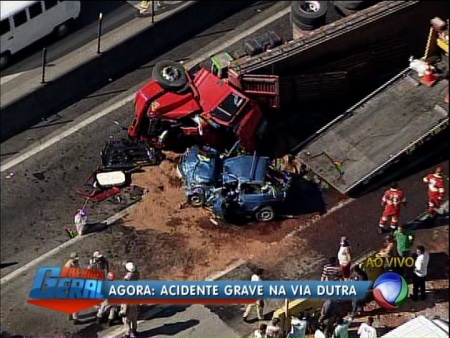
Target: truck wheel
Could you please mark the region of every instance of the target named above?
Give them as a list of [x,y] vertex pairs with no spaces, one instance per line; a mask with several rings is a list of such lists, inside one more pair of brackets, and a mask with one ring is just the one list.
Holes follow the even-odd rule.
[[356,10],[363,9],[368,4],[365,4],[369,1],[365,0],[359,0],[361,1],[337,1],[333,2],[336,4],[338,2],[340,3],[340,6],[346,9],[351,10]]
[[269,31],[267,34],[267,35],[269,42],[269,47],[273,49],[274,48],[282,44],[283,43],[283,39],[275,32],[273,31]]
[[293,17],[297,23],[301,23],[306,25],[313,26],[317,27],[325,24],[326,16],[328,5],[327,1],[293,1],[291,11],[293,13]]
[[316,29],[321,26],[307,25],[301,22],[295,21],[295,19],[291,19],[292,23],[302,30],[305,31],[312,31]]
[[244,45],[244,50],[246,54],[250,56],[254,56],[263,52],[263,50],[253,41],[248,40],[250,41],[246,41]]
[[344,17],[346,17],[353,14],[359,12],[356,10],[352,10],[345,8],[343,4],[341,4],[346,2],[344,1],[336,1],[333,3],[337,12]]
[[255,213],[255,217],[257,221],[264,222],[272,221],[274,219],[275,215],[273,208],[269,206],[265,206],[267,207],[263,207],[260,209]]
[[155,81],[159,83],[160,86],[167,90],[174,91],[182,89],[187,83],[187,78],[184,67],[180,64],[176,62],[172,61],[161,61],[156,64],[153,69],[152,76]]
[[6,68],[9,63],[10,63],[10,59],[11,55],[9,51],[5,52],[0,55],[0,69],[2,69]]
[[202,207],[205,203],[205,195],[202,193],[198,192],[194,192],[194,193],[188,196],[188,203],[194,207]]

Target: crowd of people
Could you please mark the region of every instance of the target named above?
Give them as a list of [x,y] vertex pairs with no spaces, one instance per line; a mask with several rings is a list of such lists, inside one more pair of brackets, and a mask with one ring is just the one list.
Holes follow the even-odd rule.
[[[128,337],[133,338],[137,336],[138,306],[133,304],[110,304],[106,298],[97,308],[96,321],[99,325],[107,321],[108,327],[114,324],[116,320],[121,320],[125,327]],[[116,280],[116,273],[110,269],[109,261],[108,261],[99,250],[93,252],[92,256],[89,260],[86,269],[101,271],[104,278],[110,281]],[[132,262],[127,262],[124,266],[124,280],[131,281],[139,280],[139,273],[134,263]],[[81,268],[79,256],[76,252],[72,252],[64,267],[67,268]],[[69,316],[69,319],[74,321],[74,324],[80,324],[81,322],[78,313],[74,313]]]
[[[428,272],[429,254],[424,245],[418,245],[413,253],[415,233],[399,222],[401,207],[407,203],[405,193],[399,188],[397,183],[393,183],[387,191],[382,196],[381,205],[383,209],[379,224],[379,233],[391,232],[385,237],[381,250],[375,256],[385,259],[384,271],[394,271],[407,279],[412,279],[413,289],[410,297],[413,301],[426,300],[426,289],[425,284]],[[370,300],[370,290],[365,298],[352,300],[351,312],[344,317],[339,309],[339,301],[327,299],[323,304],[314,334],[314,338],[348,338],[348,328],[354,322],[354,318],[363,314],[366,303]],[[339,248],[336,256],[331,257],[322,268],[321,281],[345,281],[349,280],[368,281],[369,277],[364,268],[364,264],[354,264],[354,259],[350,242],[346,237],[341,237]],[[253,333],[253,337],[276,338],[304,338],[311,328],[308,324],[308,317],[302,313],[296,318],[292,317],[290,332],[285,332],[281,325],[279,318],[273,318],[270,324],[261,323]],[[438,209],[442,204],[445,193],[442,167],[437,167],[434,172],[424,177],[423,182],[427,185],[428,199],[428,207],[425,213],[430,217],[436,216]],[[369,316],[365,322],[361,324],[357,331],[359,338],[377,338],[377,331],[373,324],[374,318]],[[264,320],[264,300],[260,299],[254,304],[248,305],[243,316],[244,321],[248,321],[248,317],[251,311],[255,309],[259,321]],[[414,259],[414,266],[410,268],[404,266],[397,268],[393,268],[387,263],[392,257],[409,258]],[[284,169],[290,169],[297,174],[301,171],[292,157],[283,158]],[[259,269],[252,277],[251,281],[262,281],[263,270]]]

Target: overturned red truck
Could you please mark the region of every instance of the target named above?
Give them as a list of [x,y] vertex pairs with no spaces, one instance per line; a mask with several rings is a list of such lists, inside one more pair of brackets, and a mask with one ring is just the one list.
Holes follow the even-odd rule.
[[206,144],[219,149],[230,147],[238,140],[245,151],[252,151],[256,150],[258,143],[264,132],[264,120],[262,111],[257,103],[216,75],[205,69],[201,69],[194,74],[187,72],[181,64],[171,61],[161,61],[154,68],[151,81],[138,91],[135,98],[135,115],[133,121],[128,129],[128,135],[133,139],[147,142],[156,147],[165,148],[175,148],[192,144]]

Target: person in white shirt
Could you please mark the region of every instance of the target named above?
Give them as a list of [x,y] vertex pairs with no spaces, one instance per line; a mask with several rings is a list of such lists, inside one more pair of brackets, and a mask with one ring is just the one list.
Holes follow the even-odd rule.
[[288,335],[287,338],[306,338],[307,321],[302,312],[297,319],[297,317],[292,317],[291,322],[291,330]]
[[377,334],[376,330],[373,326],[374,318],[372,317],[368,317],[367,322],[368,323],[362,323],[359,328],[357,332],[360,338],[377,338]]
[[337,325],[334,330],[333,335],[334,338],[347,338],[349,337],[348,332],[349,325],[351,324],[352,320],[352,318],[345,320],[344,318],[340,317],[338,317],[337,320]]
[[255,330],[252,336],[250,337],[255,338],[266,338],[266,336],[267,324],[262,323],[262,324],[259,325],[259,329]]
[[271,324],[267,326],[266,333],[266,337],[269,338],[281,338],[282,336],[282,329],[280,325],[280,319],[276,317],[272,319]]
[[345,237],[341,237],[340,246],[337,256],[341,270],[341,274],[343,279],[345,280],[349,280],[351,271],[350,269],[352,261],[352,251],[349,240]]
[[[243,319],[246,323],[248,321],[248,317],[253,308],[257,308],[256,309],[258,320],[264,320],[263,312],[264,306],[264,299],[259,299],[261,300],[257,300],[254,304],[250,304],[247,306],[245,311],[243,315]],[[264,272],[264,270],[263,269],[259,269],[251,276],[251,281],[256,282],[258,282],[262,281],[262,276]]]
[[425,283],[427,274],[427,270],[429,261],[429,253],[426,251],[424,246],[419,245],[416,250],[417,257],[415,261],[414,271],[413,276],[413,293],[411,299],[415,301],[418,300],[420,294],[421,301],[426,299],[425,287]]
[[314,338],[327,338],[324,332],[323,328],[319,328],[315,331]]

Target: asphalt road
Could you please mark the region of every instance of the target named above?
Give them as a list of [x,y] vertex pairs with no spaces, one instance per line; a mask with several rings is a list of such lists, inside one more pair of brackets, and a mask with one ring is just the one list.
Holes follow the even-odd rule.
[[[1,271],[2,276],[10,272],[67,240],[64,228],[72,223],[73,215],[84,201],[75,194],[75,188],[80,187],[99,161],[99,152],[104,142],[109,136],[117,133],[117,128],[112,122],[116,120],[125,125],[129,122],[133,112],[132,105],[126,105],[44,151],[25,161],[11,170],[13,176],[7,180],[2,173],[1,186],[1,251],[2,263],[18,263]],[[90,322],[80,327],[75,327],[67,321],[67,316],[27,305],[26,300],[34,273],[32,272],[2,287],[2,330],[27,335],[51,335],[62,334],[91,335],[100,330]],[[64,126],[71,121],[93,108],[98,107],[113,98],[120,99],[126,91],[147,78],[156,60],[151,60],[148,64],[120,79],[115,80],[108,86],[61,112],[56,116],[13,138],[1,145],[2,160]],[[226,33],[232,31],[240,24],[256,14],[257,7],[253,7],[239,13],[157,59],[171,59],[180,60]],[[116,257],[112,241],[121,240],[121,231],[112,230],[84,240],[82,248],[77,248],[84,259],[97,247],[107,246],[111,256]],[[357,236],[358,247],[364,248],[372,245],[369,237],[364,229],[372,229],[378,218],[379,210],[368,213],[359,208],[351,211],[361,224],[361,241]],[[405,216],[415,216],[424,203],[423,188],[419,179],[422,173],[407,178],[405,184],[410,190],[410,203],[411,207]],[[103,220],[121,207],[113,204],[102,204],[100,208],[91,209],[91,220]],[[323,238],[307,233],[302,236],[310,236],[312,242],[324,247],[334,244],[336,232],[331,231]],[[362,198],[361,207],[368,209],[378,201],[380,190]],[[51,265],[61,265],[67,257],[54,257],[45,263]],[[349,214],[345,214],[336,231],[341,232],[346,229],[344,223]],[[370,215],[370,221],[366,220],[366,215]]]
[[[47,59],[49,64],[53,61],[79,48],[88,42],[97,38],[98,30],[98,21],[99,13],[103,13],[102,31],[102,35],[122,25],[126,24],[129,20],[133,19],[138,11],[135,7],[139,2],[137,1],[130,1],[116,0],[114,1],[82,1],[80,16],[72,28],[71,32],[65,37],[59,40],[52,37],[47,37],[26,48],[15,55],[10,66],[3,70],[0,75],[5,76],[29,70],[41,66],[42,50],[45,46],[47,49]],[[159,13],[169,10],[177,6],[180,1],[168,1],[164,7],[158,10]]]

